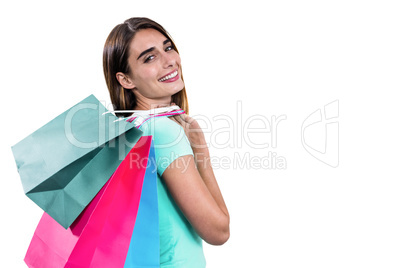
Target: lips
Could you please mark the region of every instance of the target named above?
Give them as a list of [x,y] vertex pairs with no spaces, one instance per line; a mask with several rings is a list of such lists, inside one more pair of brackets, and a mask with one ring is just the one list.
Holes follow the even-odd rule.
[[177,80],[178,78],[178,70],[174,70],[176,71],[173,71],[164,76],[157,80],[160,82],[172,82]]

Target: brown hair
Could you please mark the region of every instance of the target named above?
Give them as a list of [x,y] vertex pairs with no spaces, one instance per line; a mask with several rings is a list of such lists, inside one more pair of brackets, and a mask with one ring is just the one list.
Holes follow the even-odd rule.
[[[167,31],[159,24],[147,18],[141,17],[135,17],[126,20],[125,22],[116,26],[109,35],[105,43],[103,54],[103,66],[104,74],[111,100],[115,110],[131,110],[135,109],[136,103],[136,98],[132,90],[123,88],[116,78],[116,73],[121,72],[128,75],[131,71],[128,62],[130,44],[135,35],[139,30],[151,28],[158,31],[171,41],[173,48],[178,52],[177,48]],[[188,114],[189,110],[187,97],[185,87],[182,90],[172,96],[172,101],[183,109]],[[128,116],[132,113],[116,113],[117,116]]]

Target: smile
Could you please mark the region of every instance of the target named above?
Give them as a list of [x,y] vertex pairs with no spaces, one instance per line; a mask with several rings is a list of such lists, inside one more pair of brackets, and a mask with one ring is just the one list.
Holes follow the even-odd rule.
[[157,80],[160,82],[163,82],[171,79],[176,77],[178,75],[178,71],[177,70]]

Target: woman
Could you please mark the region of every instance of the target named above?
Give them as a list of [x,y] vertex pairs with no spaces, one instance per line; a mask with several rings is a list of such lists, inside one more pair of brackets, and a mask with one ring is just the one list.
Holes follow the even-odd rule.
[[[169,118],[160,117],[147,121],[141,128],[145,135],[153,135],[157,163],[160,240],[160,255],[161,267],[206,267],[202,246],[202,239],[210,244],[221,245],[229,239],[229,215],[211,166],[209,153],[204,136],[197,121],[188,116],[188,103],[183,80],[180,57],[174,42],[162,26],[148,18],[131,18],[114,28],[107,39],[104,49],[103,60],[104,72],[111,99],[116,110],[148,110],[161,106],[169,106],[174,103],[182,108],[186,114]],[[127,116],[131,113],[120,113],[119,116]]]

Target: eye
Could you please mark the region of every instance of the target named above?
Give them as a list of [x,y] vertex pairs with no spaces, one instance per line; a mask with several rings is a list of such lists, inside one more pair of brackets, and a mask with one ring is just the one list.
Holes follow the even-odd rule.
[[153,55],[149,55],[151,56],[147,56],[144,61],[146,63],[155,58],[155,56]]
[[167,47],[166,47],[165,51],[168,52],[166,51],[174,50],[173,46],[172,45]]

